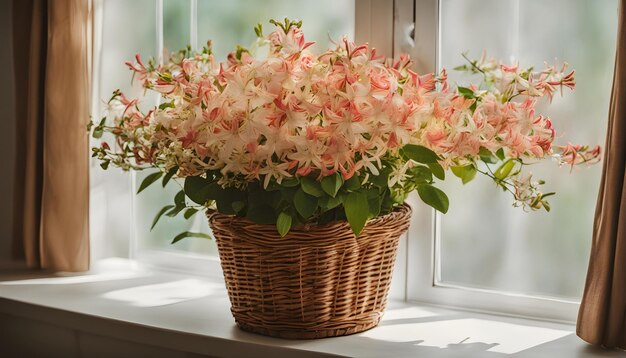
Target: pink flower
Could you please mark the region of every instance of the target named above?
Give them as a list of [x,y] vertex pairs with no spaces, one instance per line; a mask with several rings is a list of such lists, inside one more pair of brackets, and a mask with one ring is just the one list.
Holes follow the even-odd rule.
[[[405,190],[414,163],[401,155],[401,148],[410,143],[430,148],[441,158],[440,163],[444,168],[477,164],[485,150],[516,160],[535,159],[557,156],[562,164],[587,164],[599,161],[600,148],[575,145],[558,146],[554,144],[556,134],[549,117],[536,114],[537,98],[544,96],[551,100],[556,88],[575,88],[574,70],[565,75],[565,67],[548,66],[540,72],[520,68],[519,64],[506,65],[485,56],[467,66],[468,70],[483,77],[484,81],[463,86],[468,90],[448,89],[447,72],[418,74],[411,70],[412,63],[408,55],[401,55],[393,64],[380,56],[366,44],[355,44],[344,37],[335,48],[318,55],[312,53],[298,24],[285,23],[265,38],[270,48],[267,58],[257,59],[241,47],[219,63],[208,53],[192,55],[188,58],[173,57],[157,68],[144,64],[138,54],[133,63],[126,62],[145,88],[161,93],[162,105],[144,113],[139,108],[138,99],[129,99],[117,91],[108,103],[114,124],[111,129],[120,150],[124,151],[123,165],[130,166],[129,160],[165,168],[180,167],[178,176],[199,175],[210,170],[220,173],[219,185],[244,187],[251,181],[262,181],[264,186],[294,176],[314,176],[318,178],[338,173],[346,180],[356,175],[362,178],[378,174],[383,167],[391,169],[392,190]],[[530,179],[518,178],[509,182],[515,185],[516,201],[530,207],[545,205]]]
[[500,67],[503,70],[501,71],[512,73],[517,73],[519,66],[519,64],[508,66],[510,65],[507,65],[501,64]]
[[590,148],[587,146],[577,145],[573,145],[569,143],[564,146],[557,146],[561,153],[558,155],[561,164],[568,164],[573,168],[574,165],[581,164],[586,164],[588,165],[596,163],[600,160],[601,148],[597,146]]
[[140,76],[138,76],[138,77],[140,81],[144,81],[148,78],[149,72],[145,65],[143,63],[139,54],[135,54],[136,64],[128,61],[124,63],[133,71]]

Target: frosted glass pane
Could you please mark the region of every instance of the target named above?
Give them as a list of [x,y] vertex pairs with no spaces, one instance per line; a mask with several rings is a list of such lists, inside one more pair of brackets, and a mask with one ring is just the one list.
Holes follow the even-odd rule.
[[190,22],[191,4],[190,0],[165,0],[163,3],[163,35],[164,49],[167,51],[177,51],[185,47],[190,44]]
[[[102,28],[100,29],[102,50],[95,61],[99,64],[99,71],[94,73],[94,80],[97,86],[93,91],[100,101],[95,101],[94,116],[98,118],[104,107],[104,103],[115,89],[120,89],[130,96],[136,97],[142,94],[143,90],[138,83],[131,84],[131,74],[123,61],[132,60],[138,51],[146,58],[156,55],[156,33],[155,0],[108,0],[102,2]],[[97,162],[93,159],[90,173],[91,187],[90,229],[92,256],[93,260],[103,257],[128,255],[129,228],[132,222],[130,183],[130,174],[116,169],[102,170]],[[154,104],[157,97],[151,96],[141,105],[145,108]],[[112,138],[106,134],[104,139],[112,144]],[[92,145],[99,145],[99,140],[93,140]]]
[[[511,207],[512,199],[508,194],[497,190],[488,178],[480,177],[463,187],[457,178],[449,178],[443,186],[451,200],[449,213],[441,216],[439,261],[442,283],[537,295],[577,299],[581,296],[588,260],[594,212],[602,165],[575,169],[571,175],[568,167],[559,168],[553,163],[547,162],[530,168],[536,178],[547,180],[544,190],[558,192],[551,200],[552,211],[527,213]],[[442,15],[440,65],[448,69],[464,63],[460,53],[468,51],[470,57],[479,57],[483,49],[495,57],[507,60],[514,57],[524,66],[542,66],[543,62],[566,61],[576,70],[578,88],[562,97],[557,96],[551,106],[539,105],[538,112],[548,114],[564,139],[556,141],[565,144],[565,139],[575,143],[604,144],[616,41],[617,1],[559,0],[471,0],[443,0],[441,4]],[[450,80],[461,84],[468,79],[450,70]]]
[[129,96],[139,96],[144,93],[138,81],[131,85],[131,73],[124,64],[125,61],[133,61],[136,53],[140,53],[144,59],[154,57],[157,51],[156,16],[155,0],[135,0],[131,1],[119,0],[108,0],[103,3],[102,51],[100,53],[100,59],[99,88],[101,95],[107,99],[114,90],[119,88]]
[[217,58],[223,58],[239,44],[245,47],[250,46],[256,38],[253,28],[257,23],[262,23],[265,35],[274,28],[268,22],[271,18],[280,21],[286,17],[303,21],[302,29],[307,41],[316,41],[313,51],[321,52],[331,44],[329,37],[336,41],[345,35],[354,40],[354,19],[355,9],[354,0],[319,0],[315,1],[297,0],[267,0],[263,1],[253,0],[233,0],[229,1],[209,0],[198,0],[198,40],[200,49],[209,38],[213,40],[213,47]]

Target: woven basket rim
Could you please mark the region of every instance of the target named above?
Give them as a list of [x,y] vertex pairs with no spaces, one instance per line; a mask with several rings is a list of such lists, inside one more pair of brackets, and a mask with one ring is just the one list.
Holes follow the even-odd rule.
[[[206,215],[210,223],[215,218],[225,219],[230,220],[230,224],[236,224],[246,226],[251,225],[270,226],[274,226],[274,224],[262,224],[256,223],[246,218],[230,214],[225,214],[213,209],[207,209]],[[403,203],[394,207],[389,213],[367,220],[366,226],[372,226],[389,220],[393,215],[404,214],[403,216],[411,215],[412,211],[412,208],[408,203],[404,202]],[[313,222],[302,224],[291,228],[290,232],[309,232],[313,230],[325,229],[336,226],[345,226],[349,227],[349,223],[344,220],[336,220],[321,225]]]

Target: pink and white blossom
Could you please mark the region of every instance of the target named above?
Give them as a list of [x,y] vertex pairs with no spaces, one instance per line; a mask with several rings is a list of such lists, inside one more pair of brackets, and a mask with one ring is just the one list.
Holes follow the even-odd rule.
[[[335,48],[318,55],[314,54],[299,27],[293,26],[286,30],[279,27],[265,39],[270,48],[266,59],[256,59],[243,49],[231,53],[225,62],[217,63],[210,51],[183,58],[174,54],[170,61],[160,66],[145,65],[138,54],[135,61],[126,63],[144,87],[160,93],[162,105],[143,115],[139,110],[138,102],[119,93],[108,103],[108,114],[112,117],[118,148],[131,148],[136,165],[148,163],[167,170],[177,166],[179,177],[200,175],[208,170],[219,170],[223,176],[219,183],[226,186],[259,180],[266,188],[273,179],[279,184],[285,178],[315,174],[320,178],[339,172],[345,180],[357,175],[362,178],[379,175],[385,158],[400,163],[392,171],[389,187],[405,185],[405,174],[417,163],[401,159],[400,149],[409,143],[424,146],[437,153],[444,168],[474,164],[480,159],[481,150],[501,153],[506,158],[537,160],[558,155],[563,164],[591,163],[599,160],[600,149],[574,145],[554,146],[555,134],[550,118],[534,112],[538,97],[552,98],[555,91],[575,87],[574,72],[565,73],[566,67],[548,66],[540,72],[520,68],[519,64],[508,65],[483,57],[462,68],[483,75],[489,87],[469,86],[463,89],[453,89],[448,86],[446,72],[418,74],[413,71],[408,56],[403,55],[394,63],[388,62],[367,44],[357,45],[345,38]],[[537,197],[527,193],[534,188],[529,178],[515,180],[517,201],[525,202]]]

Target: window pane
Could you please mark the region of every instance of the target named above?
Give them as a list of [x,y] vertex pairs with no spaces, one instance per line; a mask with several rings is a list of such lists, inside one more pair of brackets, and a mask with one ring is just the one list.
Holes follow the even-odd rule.
[[[479,178],[463,187],[457,178],[451,178],[443,185],[451,200],[449,213],[441,216],[439,263],[441,283],[537,295],[577,299],[581,296],[587,266],[592,230],[592,223],[601,172],[600,164],[590,168],[576,168],[572,174],[567,167],[558,168],[555,163],[546,162],[529,168],[535,177],[547,180],[544,190],[558,192],[551,202],[553,211],[525,213],[519,208],[511,208],[511,196],[498,190],[488,178]],[[537,111],[549,115],[564,138],[556,141],[565,144],[565,140],[577,143],[604,144],[615,48],[617,1],[557,0],[546,1],[540,0],[443,0],[441,4],[441,50],[440,65],[448,69],[463,63],[461,53],[468,50],[471,57],[478,58],[484,48],[489,55],[506,60],[519,59],[521,66],[543,67],[543,62],[566,61],[576,70],[577,88],[573,93],[566,90],[563,98],[557,96],[550,106],[540,105]],[[469,79],[449,71],[451,82],[463,83]],[[484,20],[489,13],[489,21]]]
[[[234,49],[238,43],[248,48],[256,38],[253,28],[258,22],[263,24],[265,34],[269,33],[272,27],[268,22],[270,18],[282,19],[286,17],[303,20],[303,29],[308,41],[318,42],[313,50],[321,52],[330,45],[329,36],[336,40],[345,34],[354,38],[354,1],[335,1],[325,0],[313,2],[307,1],[279,0],[265,1],[241,0],[231,1],[199,0],[197,6],[198,48],[202,48],[208,39],[212,40],[216,59],[225,60],[227,53]],[[175,195],[181,188],[179,183],[171,182],[164,191],[157,185],[152,186],[137,196],[134,202],[134,229],[140,251],[144,249],[190,252],[215,255],[216,249],[214,241],[194,238],[182,240],[174,245],[170,245],[172,238],[179,233],[187,230],[209,232],[206,218],[200,213],[188,221],[181,216],[175,218],[163,217],[153,231],[149,230],[154,217],[163,206],[171,204]],[[170,50],[176,50],[189,44],[190,14],[191,10],[189,2],[184,0],[164,0],[164,47]],[[137,173],[135,182],[137,187],[149,173]]]
[[266,35],[274,27],[267,22],[273,18],[281,22],[285,17],[303,20],[302,28],[307,41],[316,41],[313,51],[321,52],[331,44],[329,37],[336,41],[346,34],[353,39],[354,35],[354,0],[319,0],[315,1],[295,0],[233,0],[229,1],[209,0],[198,0],[198,33],[199,49],[203,46],[208,39],[212,39],[216,58],[225,58],[226,54],[234,49],[237,44],[247,47],[251,45],[256,38],[253,28],[257,23],[261,23]]
[[[102,28],[100,29],[102,50],[95,62],[99,64],[98,72],[94,73],[94,80],[97,86],[94,88],[95,104],[93,109],[95,118],[99,118],[104,109],[104,103],[115,89],[120,89],[128,95],[135,97],[144,93],[138,82],[131,84],[131,74],[123,61],[132,60],[138,51],[145,57],[155,56],[156,52],[156,43],[155,0],[108,0],[102,2]],[[128,242],[132,220],[130,184],[130,174],[116,169],[102,170],[97,161],[93,159],[90,173],[91,189],[90,229],[93,259],[111,256],[127,256],[129,249]],[[155,104],[156,97],[152,96],[142,103],[143,109]],[[95,139],[91,145],[98,145],[100,141]],[[104,136],[110,144],[113,138]]]
[[190,23],[191,5],[190,0],[165,0],[163,3],[163,35],[164,49],[171,52],[180,50],[190,44]]

